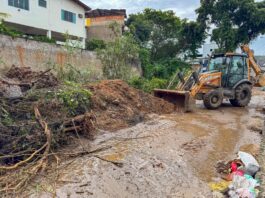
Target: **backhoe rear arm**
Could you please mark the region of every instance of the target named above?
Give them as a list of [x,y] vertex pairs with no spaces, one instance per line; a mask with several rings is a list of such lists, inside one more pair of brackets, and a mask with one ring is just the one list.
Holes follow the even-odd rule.
[[254,54],[251,49],[250,49],[248,45],[242,45],[241,47],[242,51],[248,55],[249,60],[249,64],[250,66],[254,71],[256,75],[257,76],[261,74],[262,72],[262,71],[260,67],[256,62],[254,58]]
[[[242,45],[241,47],[242,51],[246,53],[248,56],[249,63],[249,67],[252,68],[256,75],[256,81],[255,85],[257,86],[261,86],[261,87],[265,86],[265,74],[262,70],[260,66],[256,63],[254,56],[254,54],[251,50],[248,45]],[[249,70],[249,78],[250,76],[250,68]]]

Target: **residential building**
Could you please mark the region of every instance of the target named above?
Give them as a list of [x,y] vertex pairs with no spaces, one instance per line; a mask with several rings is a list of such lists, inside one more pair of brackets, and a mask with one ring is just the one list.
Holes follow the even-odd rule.
[[94,10],[88,11],[86,13],[86,20],[87,34],[88,40],[95,39],[109,41],[113,40],[116,36],[121,36],[125,26],[126,10],[122,9],[121,10],[113,9],[109,10],[103,9],[98,9]]
[[212,55],[213,52],[217,49],[218,49],[218,47],[216,43],[215,42],[211,42],[211,43],[204,44],[203,47],[203,58],[209,57],[208,56],[208,55]]
[[65,41],[65,33],[68,33],[71,39],[78,41],[85,48],[85,40],[87,35],[85,25],[85,12],[91,10],[87,5],[78,0],[4,0],[1,4],[0,8],[0,12],[6,13],[10,16],[4,20],[6,24],[13,27],[22,32],[29,35],[45,35],[58,41]]

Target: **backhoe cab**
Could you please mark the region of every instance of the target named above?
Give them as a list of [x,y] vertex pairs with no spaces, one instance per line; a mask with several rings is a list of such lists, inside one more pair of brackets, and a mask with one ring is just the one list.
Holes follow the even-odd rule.
[[[248,105],[251,99],[253,85],[265,86],[264,74],[256,63],[254,57],[253,53],[245,44],[242,48],[244,54],[229,53],[223,54],[216,54],[211,57],[208,65],[207,72],[201,73],[194,72],[186,77],[181,74],[178,75],[180,80],[176,90],[160,90],[158,89],[154,90],[154,95],[174,103],[177,109],[182,108],[184,112],[192,111],[195,105],[195,100],[203,100],[205,107],[209,109],[216,109],[221,106],[224,98],[229,99],[231,104],[238,107],[243,107]],[[251,71],[254,70],[255,76],[251,78]]]
[[250,72],[248,64],[247,56],[242,54],[226,53],[228,54],[221,54],[212,56],[209,62],[208,68],[208,72],[200,74],[200,78],[202,81],[202,86],[193,93],[196,99],[203,100],[205,106],[209,109],[215,109],[219,107],[222,103],[224,98],[228,98],[233,106],[243,107],[248,105],[251,99],[252,91],[252,83],[250,80]]

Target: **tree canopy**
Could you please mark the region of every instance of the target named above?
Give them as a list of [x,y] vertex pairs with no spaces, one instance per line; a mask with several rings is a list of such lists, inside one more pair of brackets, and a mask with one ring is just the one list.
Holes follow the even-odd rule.
[[183,20],[176,16],[173,11],[165,11],[150,9],[146,9],[141,13],[131,15],[127,21],[127,25],[132,33],[136,39],[143,47],[150,48],[151,54],[152,59],[156,60],[160,60],[166,58],[172,58],[181,53],[186,53],[190,55],[197,56],[197,50],[205,39],[204,33],[204,29],[200,27],[200,24],[194,21],[190,22],[185,19]]
[[233,51],[241,44],[246,44],[260,35],[265,33],[265,1],[257,2],[253,0],[201,0],[201,7],[196,10],[198,17],[197,21],[199,22],[204,29],[214,28],[211,36],[211,40],[216,42],[220,49],[224,51]]

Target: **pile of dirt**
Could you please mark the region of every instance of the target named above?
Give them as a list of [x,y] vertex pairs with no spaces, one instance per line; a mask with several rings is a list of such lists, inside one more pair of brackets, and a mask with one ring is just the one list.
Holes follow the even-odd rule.
[[97,124],[98,128],[106,130],[113,131],[130,126],[134,125],[144,120],[147,114],[153,113],[158,114],[166,114],[174,112],[174,105],[166,101],[131,87],[125,82],[121,80],[106,80],[97,84],[91,85],[86,87],[94,94],[91,99],[92,104],[91,108],[97,119]]

